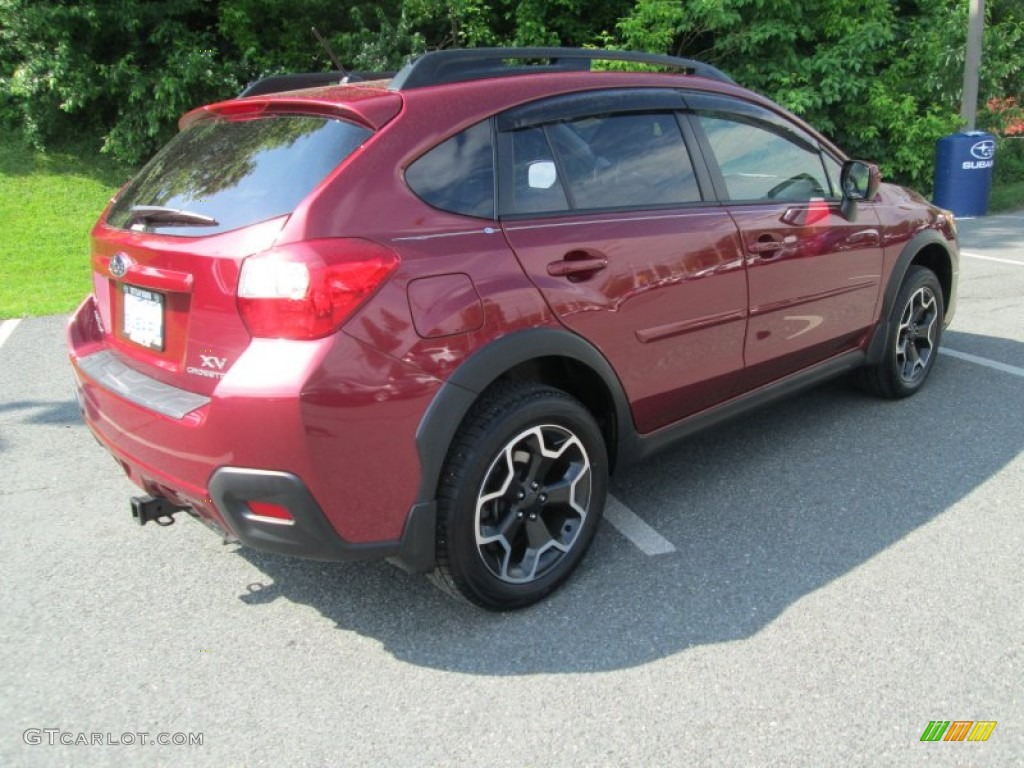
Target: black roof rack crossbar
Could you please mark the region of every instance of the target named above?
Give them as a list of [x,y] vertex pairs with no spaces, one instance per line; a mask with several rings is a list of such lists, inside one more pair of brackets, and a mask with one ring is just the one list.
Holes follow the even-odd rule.
[[[393,90],[399,91],[428,86],[515,75],[590,70],[592,61],[625,61],[658,66],[730,83],[735,81],[714,66],[696,60],[641,52],[551,47],[528,48],[490,48],[448,49],[426,53],[412,59],[394,77],[389,86]],[[511,66],[507,62],[518,60],[547,60],[547,64]]]
[[329,71],[326,72],[282,74],[265,77],[251,84],[240,93],[239,97],[255,96],[308,88],[360,82],[391,78],[394,73],[384,72],[351,72]]

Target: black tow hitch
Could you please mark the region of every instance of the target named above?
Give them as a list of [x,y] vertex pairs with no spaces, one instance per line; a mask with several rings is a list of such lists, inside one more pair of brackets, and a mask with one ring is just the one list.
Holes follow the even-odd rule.
[[165,498],[148,496],[132,497],[131,502],[132,516],[140,525],[144,525],[151,520],[161,526],[168,526],[174,523],[173,515],[186,509],[185,507],[174,505]]

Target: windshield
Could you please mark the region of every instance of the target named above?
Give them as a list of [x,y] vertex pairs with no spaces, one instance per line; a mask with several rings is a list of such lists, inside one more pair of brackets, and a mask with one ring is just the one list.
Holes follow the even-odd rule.
[[[145,225],[145,231],[182,236],[202,236],[231,230],[292,212],[313,189],[335,167],[372,134],[368,129],[337,119],[316,116],[282,115],[240,120],[216,118],[197,122],[173,138],[140,172],[111,208],[106,223],[121,228]],[[140,223],[131,210],[138,206],[162,206],[215,220],[215,225],[188,226],[185,222],[154,217]]]

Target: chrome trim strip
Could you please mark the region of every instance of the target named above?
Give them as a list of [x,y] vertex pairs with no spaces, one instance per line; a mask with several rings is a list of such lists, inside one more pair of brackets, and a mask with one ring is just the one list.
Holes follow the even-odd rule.
[[720,211],[712,211],[708,212],[697,212],[682,214],[654,215],[635,217],[623,217],[603,219],[585,219],[578,221],[535,224],[520,226],[505,226],[505,231],[518,231],[560,227],[581,226],[630,222],[636,222],[716,216],[724,219],[727,215]]
[[156,380],[129,367],[116,358],[108,349],[77,360],[78,367],[99,385],[123,398],[143,407],[174,419],[181,420],[189,413],[210,403],[210,398],[171,386]]
[[498,230],[495,228],[488,227],[481,229],[444,233],[429,235],[412,236],[392,238],[391,242],[415,241],[419,241],[443,238],[482,234],[487,235],[495,234]]

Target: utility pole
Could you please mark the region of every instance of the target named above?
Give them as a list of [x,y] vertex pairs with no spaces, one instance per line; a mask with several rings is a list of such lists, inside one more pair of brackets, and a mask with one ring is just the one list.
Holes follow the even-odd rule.
[[961,118],[966,125],[965,131],[975,131],[978,96],[979,76],[982,53],[982,45],[985,15],[985,0],[970,0],[970,13],[964,72],[964,80],[962,98]]

